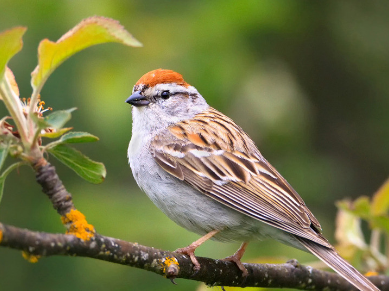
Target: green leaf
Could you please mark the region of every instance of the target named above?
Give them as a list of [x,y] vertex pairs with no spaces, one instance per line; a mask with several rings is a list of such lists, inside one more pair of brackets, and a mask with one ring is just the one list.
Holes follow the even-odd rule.
[[368,221],[370,221],[372,217],[371,212],[371,207],[369,198],[365,196],[362,196],[358,198],[353,202],[347,199],[339,201],[337,201],[336,205],[339,209],[347,211],[358,217],[362,218]]
[[59,140],[65,143],[81,143],[94,142],[99,140],[99,138],[89,133],[85,132],[71,132],[64,135]]
[[23,45],[22,37],[25,32],[27,28],[25,27],[17,27],[4,31],[0,33],[0,79],[2,79],[6,66],[8,62],[16,53],[20,51]]
[[3,144],[5,145],[0,146],[0,171],[2,167],[8,154],[9,149],[9,145],[7,144]]
[[75,110],[77,108],[72,108],[72,109],[56,111],[45,117],[44,120],[45,123],[41,123],[41,125],[45,127],[42,128],[51,127],[57,129],[58,129],[62,128],[65,124],[65,123],[71,119],[71,112]]
[[[351,213],[350,211],[340,208],[337,214],[336,225],[336,229],[335,236],[338,243],[344,247],[351,248],[356,246],[360,249],[365,249],[366,245],[361,227],[361,219],[357,216]],[[344,203],[350,203],[350,201]]]
[[360,217],[367,219],[371,216],[371,207],[369,197],[363,196],[361,196],[354,201],[353,206],[354,210],[353,211],[354,214]]
[[1,202],[4,190],[4,188],[5,180],[6,176],[2,177],[4,176],[0,176],[0,202]]
[[386,180],[386,181],[379,189],[374,195],[372,199],[372,204],[371,211],[372,209],[372,214],[376,216],[386,214],[389,208],[389,179]]
[[106,170],[104,164],[90,160],[90,159],[77,150],[71,147],[61,144],[56,146],[48,149],[48,152],[83,178],[88,181],[95,184],[103,182],[105,178],[106,174]]
[[46,132],[39,135],[39,136],[53,139],[61,136],[67,132],[73,129],[73,127],[69,127],[67,128],[62,128],[53,132]]
[[142,46],[142,44],[138,41],[115,20],[107,18],[94,16],[86,19],[82,21],[72,29],[62,36],[57,42],[53,42],[47,39],[41,41],[38,50],[38,65],[34,70],[32,74],[32,84],[34,88],[41,87],[43,84],[54,70],[67,59],[76,53],[91,46],[103,43],[114,42],[136,47]]
[[[18,86],[16,82],[16,81],[15,77],[13,73],[9,67],[6,67],[5,74],[6,79],[8,82],[11,89],[15,94],[15,96],[19,97],[20,94]],[[20,104],[20,100],[18,97],[17,100]]]
[[340,200],[336,202],[336,206],[340,209],[348,211],[352,211],[352,204],[350,200],[348,199],[343,199],[345,200]]
[[389,217],[384,215],[382,216],[377,216],[372,218],[370,222],[371,226],[371,228],[380,229],[380,230],[385,232],[388,236],[389,232]]

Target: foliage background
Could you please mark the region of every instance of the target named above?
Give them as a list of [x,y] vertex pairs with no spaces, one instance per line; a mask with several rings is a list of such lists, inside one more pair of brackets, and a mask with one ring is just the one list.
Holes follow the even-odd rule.
[[[23,97],[31,95],[30,73],[36,65],[36,51],[39,41],[44,38],[55,40],[85,17],[100,15],[119,20],[134,36],[144,44],[144,48],[130,48],[116,44],[108,44],[88,49],[65,62],[49,79],[41,95],[47,105],[59,110],[78,106],[70,125],[77,130],[90,132],[100,137],[100,142],[79,148],[92,158],[105,163],[109,174],[102,185],[90,185],[53,160],[64,183],[73,196],[76,205],[100,233],[159,248],[172,250],[187,245],[198,237],[177,226],[166,218],[136,186],[127,163],[126,152],[131,133],[130,105],[123,103],[131,92],[133,84],[145,73],[156,68],[169,68],[182,73],[187,81],[198,89],[212,106],[229,115],[249,133],[266,157],[288,180],[301,195],[322,224],[326,236],[333,242],[335,210],[334,202],[345,197],[371,195],[388,176],[389,164],[389,88],[388,84],[389,72],[389,3],[382,1],[360,3],[339,1],[314,2],[285,0],[151,1],[43,1],[0,0],[0,31],[20,24],[29,27],[24,39],[24,49],[10,63]],[[179,286],[174,286],[167,280],[145,271],[82,258],[55,257],[43,259],[33,265],[23,259],[20,252],[0,248],[0,274],[1,290],[176,290],[196,290],[197,282],[178,280]],[[9,176],[0,208],[0,221],[21,227],[50,232],[64,232],[59,218],[34,181],[34,174],[29,168],[23,168]],[[303,262],[313,261],[315,257],[273,242],[251,243],[244,260],[248,261],[260,257],[268,257],[267,261],[274,261],[275,256],[283,256],[282,260],[296,258]],[[208,242],[198,250],[197,255],[221,258],[232,254],[240,245]],[[1,117],[6,113],[1,106]]]

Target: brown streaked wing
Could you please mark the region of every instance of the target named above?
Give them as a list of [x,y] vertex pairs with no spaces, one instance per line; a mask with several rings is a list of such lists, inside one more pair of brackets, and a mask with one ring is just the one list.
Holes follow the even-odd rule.
[[281,175],[264,159],[248,135],[230,119],[214,109],[210,108],[206,111],[197,115],[191,120],[182,122],[172,126],[156,136],[151,146],[156,161],[162,168],[176,177],[187,182],[204,194],[240,212],[283,230],[316,242],[325,246],[330,247],[329,243],[319,232],[321,228],[319,223],[306,206],[301,198]]
[[184,177],[181,169],[182,168],[177,166],[177,162],[171,159],[170,159],[162,153],[160,152],[156,152],[155,155],[155,159],[157,162],[163,169],[171,174],[181,180],[184,180]]
[[262,159],[263,163],[261,164],[265,167],[272,173],[277,177],[277,181],[274,181],[274,182],[284,190],[284,193],[287,193],[290,200],[291,201],[297,201],[304,206],[305,213],[307,214],[311,222],[315,228],[318,232],[321,232],[321,226],[319,222],[305,205],[304,201],[303,200],[299,195],[286,180],[279,173],[268,161],[263,158]]

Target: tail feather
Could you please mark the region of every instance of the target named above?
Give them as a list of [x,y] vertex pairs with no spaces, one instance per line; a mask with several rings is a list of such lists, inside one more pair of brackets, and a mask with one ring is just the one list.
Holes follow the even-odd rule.
[[302,244],[306,248],[334,270],[345,279],[353,285],[360,290],[365,291],[380,291],[375,285],[364,276],[360,273],[351,265],[340,256],[335,250],[318,244],[309,240],[303,238],[297,237],[297,238]]

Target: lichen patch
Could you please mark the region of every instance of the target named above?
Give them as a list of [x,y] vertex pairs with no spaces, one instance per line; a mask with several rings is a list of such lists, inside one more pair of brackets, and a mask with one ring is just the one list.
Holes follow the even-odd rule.
[[67,227],[68,231],[65,233],[74,235],[79,238],[86,241],[91,239],[95,234],[95,230],[93,226],[86,221],[85,215],[84,215],[79,211],[75,209],[71,209],[70,212],[61,217],[61,219],[62,223]]

